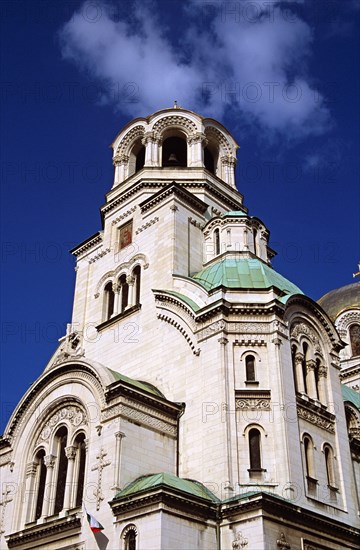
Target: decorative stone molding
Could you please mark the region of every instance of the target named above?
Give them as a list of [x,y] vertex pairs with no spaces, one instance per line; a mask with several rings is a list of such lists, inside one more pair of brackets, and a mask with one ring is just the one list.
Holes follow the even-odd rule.
[[[37,548],[46,544],[47,537],[51,540],[59,540],[65,537],[64,533],[68,533],[69,537],[74,534],[80,533],[81,527],[81,518],[73,514],[42,524],[35,525],[19,532],[13,533],[7,537],[8,548],[10,549],[19,547],[24,548],[24,544],[28,548]],[[80,548],[84,548],[84,543],[80,543]],[[79,550],[78,545],[74,546]]]
[[191,217],[189,217],[188,220],[190,224],[199,229],[203,229],[203,224],[199,222]]
[[210,141],[212,137],[214,141],[218,142],[223,149],[226,153],[226,154],[231,155],[232,153],[232,148],[230,144],[224,134],[214,126],[207,126],[205,129],[205,134],[209,141]]
[[105,256],[106,255],[111,252],[111,248],[107,248],[103,250],[96,254],[88,260],[89,265],[90,264],[94,263]]
[[159,221],[159,217],[154,217],[154,218],[150,220],[137,229],[135,233],[137,235],[150,227]]
[[204,146],[206,146],[208,142],[208,141],[205,134],[201,132],[195,132],[195,133],[190,135],[187,140],[188,143],[191,144],[196,143],[200,143],[204,142]]
[[291,546],[286,540],[285,536],[283,532],[281,532],[279,539],[275,542],[277,542],[277,546],[282,550],[291,548]]
[[331,433],[335,433],[335,421],[331,419],[331,420],[326,418],[319,413],[310,410],[298,405],[297,410],[298,416],[303,419],[318,427],[323,429]]
[[12,457],[12,453],[10,452],[11,453],[7,453],[0,456],[0,467],[5,465],[11,462]]
[[175,328],[182,334],[192,350],[194,355],[198,356],[200,353],[200,348],[196,348],[195,344],[193,343],[191,338],[185,329],[176,321],[170,317],[166,315],[159,313],[158,312],[157,317],[157,318],[166,322],[173,326]]
[[336,320],[336,325],[339,331],[346,331],[346,335],[349,327],[352,324],[360,323],[360,310],[355,310],[343,314],[343,315],[338,316],[340,317]]
[[242,339],[240,340],[236,339],[233,344],[237,346],[248,347],[263,346],[267,346],[267,344],[265,340],[261,339]]
[[306,335],[314,345],[314,346],[318,347],[320,352],[320,344],[319,339],[311,327],[310,327],[304,323],[296,323],[292,328],[290,332],[290,336],[296,339],[300,337],[298,336],[305,335]]
[[70,460],[75,460],[76,457],[77,447],[73,446],[68,446],[66,447],[65,448],[65,454],[67,459]]
[[242,548],[245,548],[248,544],[248,539],[243,536],[241,532],[238,532],[235,539],[232,543],[232,547],[234,550],[238,550]]
[[37,463],[33,461],[34,462],[27,463],[26,466],[25,474],[26,478],[29,477],[33,477],[36,475],[37,467]]
[[163,419],[153,416],[154,411],[149,408],[141,407],[133,408],[124,404],[117,404],[103,412],[102,419],[103,422],[115,417],[121,416],[131,421],[135,421],[163,433],[166,433],[172,436],[176,436],[176,426]]
[[82,245],[72,250],[71,253],[76,257],[77,257],[86,252],[97,245],[102,243],[103,239],[103,232],[99,232],[94,235],[95,236],[89,239]]
[[119,156],[126,154],[129,150],[129,147],[136,139],[144,136],[145,132],[145,128],[141,125],[137,125],[128,131],[120,142],[118,146],[114,157]]
[[46,467],[47,468],[51,469],[54,468],[56,462],[56,458],[54,455],[50,454],[46,456],[44,456],[44,463]]
[[231,155],[225,155],[220,158],[220,159],[223,165],[231,167],[233,167],[235,166],[237,161],[235,157]]
[[196,124],[185,116],[174,115],[170,115],[162,118],[155,123],[153,127],[153,131],[160,134],[167,128],[172,126],[182,128],[180,129],[186,130],[188,135],[192,133],[197,133],[198,129]]
[[107,456],[107,452],[101,447],[96,457],[98,461],[91,469],[93,471],[98,471],[98,477],[97,486],[93,493],[96,498],[96,510],[99,510],[102,501],[105,498],[102,492],[102,477],[103,469],[111,464],[111,461],[103,459]]
[[114,166],[118,166],[123,164],[127,164],[129,160],[129,156],[124,154],[120,154],[122,155],[117,155],[113,157],[113,164]]
[[66,336],[62,339],[60,347],[56,354],[55,358],[51,366],[55,366],[61,363],[70,359],[79,358],[84,356],[85,352],[82,346],[83,340],[83,334],[78,331],[71,331],[71,324],[68,324],[67,328],[67,332]]
[[220,331],[224,330],[226,327],[226,322],[223,320],[218,320],[210,325],[204,329],[202,333],[203,337],[206,337],[215,334]]
[[257,390],[236,390],[235,395],[235,410],[270,411],[271,409],[271,395],[270,391],[264,390],[265,391]]
[[79,406],[75,405],[71,405],[62,408],[56,411],[45,424],[38,438],[37,443],[38,444],[45,441],[48,441],[51,435],[55,429],[57,424],[65,420],[69,422],[73,427],[77,428],[83,425],[87,425],[88,421],[86,413]]
[[269,331],[269,325],[268,323],[260,322],[259,323],[253,322],[247,322],[242,323],[242,322],[238,324],[237,329],[240,334],[246,333],[261,334],[267,334]]
[[112,221],[112,225],[116,225],[124,219],[126,218],[136,211],[137,207],[138,206],[135,206],[133,207],[117,217],[117,218]]

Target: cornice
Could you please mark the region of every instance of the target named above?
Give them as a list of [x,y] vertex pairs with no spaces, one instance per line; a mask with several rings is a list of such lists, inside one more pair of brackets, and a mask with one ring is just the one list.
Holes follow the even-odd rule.
[[203,215],[207,209],[208,205],[191,193],[185,189],[178,182],[174,181],[173,182],[163,189],[162,189],[141,203],[140,204],[141,213],[144,214],[151,208],[159,204],[172,195],[176,196],[177,198],[181,199],[188,204],[194,209],[198,212]]
[[[231,210],[241,209],[242,210],[246,210],[242,204],[242,196],[238,191],[234,190],[224,182],[218,178],[215,178],[221,185],[228,188],[239,196],[239,199],[233,198],[223,190],[216,187],[212,182],[202,179],[196,180],[195,177],[193,181],[185,181],[179,180],[177,183],[182,190],[193,189],[197,189],[201,191],[205,191],[211,196],[215,198]],[[145,189],[156,189],[156,192],[160,192],[170,184],[171,185],[170,179],[162,180],[158,178],[151,181],[150,179],[137,181],[132,184],[129,188],[123,191],[119,190],[119,194],[101,207],[100,210],[103,216],[121,204],[127,201],[142,190]],[[196,196],[194,200],[200,200]]]
[[162,504],[183,512],[188,516],[190,514],[206,519],[216,519],[218,507],[216,503],[212,503],[194,495],[186,495],[182,492],[166,486],[160,486],[137,494],[132,497],[125,496],[119,499],[115,499],[109,503],[112,509],[114,516],[120,516],[126,512],[133,511],[156,504]]
[[119,380],[110,385],[105,392],[106,403],[110,406],[112,401],[119,397],[125,396],[136,402],[147,405],[163,413],[165,413],[172,418],[178,418],[183,411],[185,406],[184,403],[176,403],[169,401],[164,397],[152,395],[145,390],[135,387],[130,383],[123,380]]
[[70,253],[77,257],[86,252],[90,250],[103,241],[103,236],[102,232],[99,231],[72,249],[71,248]]
[[289,501],[275,497],[267,493],[260,493],[249,497],[245,500],[241,495],[238,500],[233,499],[233,502],[223,502],[221,508],[222,518],[234,518],[236,513],[241,514],[248,511],[263,510],[268,515],[276,518],[289,521],[293,527],[298,525],[310,528],[313,531],[322,531],[326,533],[330,536],[340,536],[355,545],[359,542],[360,530],[336,520],[332,517],[328,518],[314,511],[311,511],[292,503]]
[[[9,549],[19,547],[25,544],[38,541],[39,542],[43,542],[46,538],[76,530],[80,533],[81,527],[81,519],[75,515],[69,515],[67,517],[50,521],[46,523],[29,527],[15,533],[10,534],[6,538]],[[34,545],[33,548],[38,547]]]

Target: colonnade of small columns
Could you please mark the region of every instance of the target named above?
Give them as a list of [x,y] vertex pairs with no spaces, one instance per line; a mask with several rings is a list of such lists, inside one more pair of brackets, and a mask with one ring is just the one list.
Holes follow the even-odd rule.
[[311,399],[318,400],[324,405],[327,405],[327,392],[326,388],[327,368],[322,364],[316,362],[315,358],[311,357],[306,359],[304,353],[297,351],[294,358],[295,366],[295,374],[297,391],[303,395],[308,395]]
[[[144,168],[149,167],[161,167],[162,163],[162,152],[161,148],[163,140],[161,135],[152,131],[144,133],[140,143],[145,147],[145,157]],[[200,131],[186,136],[187,148],[187,164],[189,168],[196,167],[204,167],[204,149],[208,143],[206,135]],[[235,176],[236,158],[230,154],[220,156],[217,176],[224,181],[235,188]],[[129,169],[129,165],[130,155],[123,153],[113,156],[113,164],[115,168],[114,186],[120,184],[130,176]]]
[[[47,517],[55,514],[55,508],[57,487],[56,476],[55,472],[58,468],[58,457],[52,454],[47,454],[42,459],[46,469],[46,473],[43,491],[43,496],[39,521],[43,521]],[[75,465],[80,453],[80,446],[71,445],[64,448],[67,461],[65,488],[62,508],[61,513],[63,514],[76,506],[76,495],[77,485],[79,481],[79,472],[75,472]],[[40,473],[41,463],[38,461],[34,461],[27,464],[25,488],[25,494],[29,497],[28,502],[28,508],[26,512],[26,524],[35,520],[37,501],[41,490],[40,483]]]

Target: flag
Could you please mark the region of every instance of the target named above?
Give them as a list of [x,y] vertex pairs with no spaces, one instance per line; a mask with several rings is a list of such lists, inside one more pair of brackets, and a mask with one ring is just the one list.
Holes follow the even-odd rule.
[[104,529],[104,527],[90,514],[86,511],[86,513],[89,525],[91,530],[95,533],[100,531]]

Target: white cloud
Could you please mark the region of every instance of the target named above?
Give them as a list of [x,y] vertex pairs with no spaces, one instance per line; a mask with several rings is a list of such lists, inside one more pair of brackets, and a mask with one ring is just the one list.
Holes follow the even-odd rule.
[[[158,109],[171,106],[175,98],[181,106],[220,118],[230,111],[241,120],[250,121],[269,135],[279,134],[294,138],[323,133],[329,125],[330,116],[322,96],[312,85],[307,72],[306,60],[311,53],[312,34],[310,27],[290,9],[290,3],[297,4],[300,0],[293,0],[272,4],[256,1],[238,3],[239,12],[224,12],[222,6],[230,3],[209,4],[193,0],[187,4],[188,31],[184,33],[183,40],[187,55],[175,48],[156,16],[156,4],[143,3],[131,20],[124,17],[120,20],[112,18],[109,6],[97,4],[97,12],[91,12],[85,4],[60,31],[62,54],[101,83],[104,90],[102,101],[113,104],[115,108],[132,116],[146,115]],[[205,11],[209,6],[215,8],[211,12]]]

